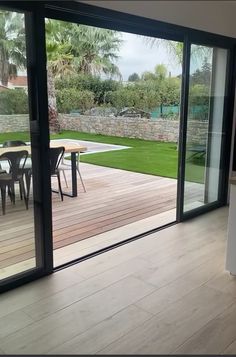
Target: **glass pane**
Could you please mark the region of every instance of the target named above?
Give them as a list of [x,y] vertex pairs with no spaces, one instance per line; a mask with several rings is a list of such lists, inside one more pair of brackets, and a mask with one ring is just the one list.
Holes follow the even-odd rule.
[[219,183],[221,172],[221,150],[223,131],[222,133],[225,90],[227,58],[227,50],[196,45],[191,45],[189,101],[188,112],[185,175],[184,212],[218,200],[219,190]]
[[[57,177],[52,177],[52,204],[54,264],[58,266],[80,257],[176,220],[178,149],[179,122],[182,70],[182,43],[128,33],[50,19],[46,19],[46,33],[49,117],[51,133],[51,145],[64,146],[66,151],[63,160],[59,167],[61,174],[61,185],[64,196],[63,202],[58,194],[59,185]],[[76,162],[72,159],[71,150],[76,145],[82,146]],[[74,175],[70,163],[74,161],[75,170]]]
[[0,58],[1,62],[0,73],[0,282],[16,274],[24,272],[36,267],[40,263],[36,262],[35,232],[34,229],[34,202],[32,190],[32,167],[30,137],[26,59],[26,44],[25,35],[24,14],[0,10]]

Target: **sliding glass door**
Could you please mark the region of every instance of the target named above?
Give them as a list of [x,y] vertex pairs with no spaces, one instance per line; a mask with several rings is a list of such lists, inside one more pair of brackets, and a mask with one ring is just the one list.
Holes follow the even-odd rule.
[[225,105],[226,101],[228,49],[191,44],[189,49],[188,74],[187,89],[185,105],[187,105],[184,122],[186,135],[184,139],[185,143],[184,147],[185,153],[184,167],[182,200],[183,204],[183,215],[191,211],[199,210],[219,203],[222,197],[222,178],[227,168],[224,166],[225,124]]
[[[47,104],[47,94],[43,87],[43,70],[46,78],[45,65],[46,61],[43,62],[42,50],[35,45],[38,41],[37,37],[42,35],[40,31],[44,24],[43,17],[38,16],[36,21],[34,12],[27,11],[25,12],[18,9],[5,8],[0,10],[0,131],[0,292],[46,274],[52,270],[52,256],[50,252],[50,239],[51,235],[50,226],[51,219],[50,194],[50,187],[47,150],[48,142]],[[42,112],[45,106],[47,112]]]
[[[52,208],[50,166],[47,73],[45,30],[45,19],[58,20],[74,23],[89,27],[97,28],[122,33],[120,44],[124,43],[125,36],[131,38],[125,53],[143,37],[149,37],[131,53],[146,53],[147,60],[143,57],[142,76],[134,72],[134,59],[126,81],[107,91],[99,98],[102,109],[107,109],[108,99],[117,98],[113,89],[117,87],[125,99],[119,102],[121,118],[109,110],[106,115],[105,130],[109,129],[108,122],[112,124],[110,133],[114,133],[114,126],[118,128],[117,137],[123,136],[120,124],[124,118],[123,107],[131,106],[127,121],[131,123],[130,140],[134,138],[133,129],[139,140],[141,134],[147,150],[130,141],[123,145],[124,141],[108,141],[104,143],[123,146],[120,151],[112,149],[111,155],[117,155],[110,167],[104,164],[104,177],[108,177],[107,184],[97,178],[102,176],[89,169],[86,184],[87,193],[81,189],[77,204],[73,203],[71,213],[66,211],[67,203],[58,201],[56,222],[58,230],[56,244],[59,249],[64,243],[82,241],[87,233],[103,233],[104,221],[109,223],[108,237],[111,238],[110,228],[118,228],[122,216],[127,224],[133,224],[130,219],[137,215],[146,220],[144,231],[152,223],[156,230],[159,220],[148,220],[149,209],[156,214],[155,207],[161,200],[169,200],[161,205],[163,212],[175,202],[175,190],[178,185],[178,201],[177,213],[178,222],[226,203],[227,179],[229,165],[230,141],[235,79],[234,60],[234,39],[133,16],[74,2],[51,3],[37,2],[1,2],[0,12],[0,80],[0,153],[27,151],[27,165],[19,172],[19,176],[13,175],[11,185],[4,185],[4,175],[12,175],[8,160],[2,156],[0,179],[2,189],[0,212],[0,292],[36,278],[53,272]],[[83,99],[75,103],[75,108],[67,108],[61,121],[67,126],[69,122],[67,110],[71,111],[72,130],[76,110],[80,122],[84,116],[80,114],[86,112],[92,122],[98,101],[86,88],[86,94],[91,101],[88,112]],[[164,47],[167,40],[175,57],[182,60],[183,49],[183,65],[170,71],[163,71],[164,51],[157,55],[142,49],[146,45]],[[70,68],[71,53],[65,55],[65,43],[58,47],[59,58],[52,57],[54,67],[60,65],[63,70]],[[117,169],[133,168],[128,172],[130,179],[126,179],[124,172],[114,175],[116,182],[106,172],[112,168],[127,151],[132,153]],[[81,158],[85,167],[98,167],[99,155],[97,151]],[[79,56],[74,63],[83,68],[80,48],[75,40],[75,52]],[[117,191],[114,203],[109,199],[110,189],[113,180]],[[154,133],[160,141],[171,141],[170,147],[166,142],[160,145],[152,144]],[[99,199],[99,204],[93,207],[94,213],[87,215],[95,196]],[[132,177],[138,174],[149,175],[147,179],[140,176],[138,184]],[[61,103],[66,107],[73,98],[69,95]],[[162,92],[156,89],[166,88],[166,102],[162,100]],[[100,242],[96,241],[97,252],[105,251]],[[157,178],[157,186],[152,185],[153,176],[158,174],[162,179]],[[98,67],[96,50],[91,58],[96,59],[94,69]],[[78,258],[88,252],[87,248],[79,251]],[[26,189],[18,186],[21,175]],[[91,226],[91,219],[97,215],[97,223]],[[178,175],[174,175],[179,153]],[[72,92],[77,95],[82,82]],[[136,118],[133,110],[134,100],[137,106]],[[65,257],[75,253],[73,249],[65,253]],[[11,146],[16,140],[24,146]],[[126,104],[128,90],[132,99]],[[154,67],[146,67],[152,58]],[[73,27],[68,26],[65,32],[66,36]],[[129,227],[124,234],[129,234],[134,230]],[[125,190],[123,184],[130,184],[131,188]],[[180,111],[176,109],[181,95]],[[95,188],[101,190],[94,196]],[[98,66],[103,68],[107,60]],[[123,63],[129,64],[128,56]],[[130,211],[131,202],[135,213]],[[126,237],[118,232],[117,237]],[[143,194],[139,192],[143,183]],[[68,37],[62,35],[62,42]],[[108,66],[113,70],[118,66]],[[171,151],[171,161],[167,155]],[[181,134],[178,139],[178,126]],[[107,212],[103,211],[110,203]],[[58,39],[58,30],[54,37]],[[180,82],[183,86],[180,94]],[[140,100],[136,88],[140,91]],[[164,136],[160,128],[166,131]],[[119,179],[123,179],[119,188]],[[78,208],[78,212],[74,212],[74,207]],[[140,107],[145,102],[150,104]],[[100,163],[107,163],[108,158]],[[109,240],[104,236],[104,243]],[[73,262],[78,262],[77,255]],[[60,61],[63,55],[66,60]],[[125,133],[128,126],[124,125]],[[142,170],[137,172],[140,165]],[[85,197],[88,203],[86,208]],[[90,134],[94,133],[93,127]],[[10,141],[9,145],[3,144]]]

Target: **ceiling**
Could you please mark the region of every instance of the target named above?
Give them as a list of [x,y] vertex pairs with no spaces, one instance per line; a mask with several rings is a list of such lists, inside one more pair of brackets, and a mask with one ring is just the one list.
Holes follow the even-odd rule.
[[80,2],[98,6],[132,14],[146,17],[163,21],[188,27],[203,30],[236,38],[236,26],[235,22],[236,6],[236,1],[160,1],[136,0],[132,1],[128,0],[124,1],[118,0],[81,0]]

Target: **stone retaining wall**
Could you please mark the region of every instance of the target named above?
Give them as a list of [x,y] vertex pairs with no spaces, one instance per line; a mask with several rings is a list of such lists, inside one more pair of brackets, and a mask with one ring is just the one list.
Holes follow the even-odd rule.
[[[66,130],[79,131],[83,132],[115,136],[124,137],[145,139],[146,140],[153,140],[171,142],[177,142],[179,134],[179,120],[158,119],[154,120],[145,118],[117,117],[104,117],[80,115],[70,115],[64,114],[60,116],[60,124],[62,129]],[[188,121],[188,134],[187,138],[188,142],[204,145],[206,142],[207,123],[198,121]]]
[[[179,120],[158,119],[154,120],[145,118],[117,117],[90,116],[82,115],[74,115],[60,114],[59,119],[62,130],[69,130],[82,132],[115,136],[133,138],[138,138],[148,140],[153,140],[171,142],[177,142],[179,133]],[[29,123],[28,114],[22,115],[0,115],[0,132],[6,132],[29,131]],[[198,121],[188,121],[188,130],[187,141],[193,143],[204,145],[206,141],[207,123]]]
[[29,131],[29,118],[28,114],[21,114],[17,115],[15,114],[13,115],[0,115],[0,133],[25,131]]

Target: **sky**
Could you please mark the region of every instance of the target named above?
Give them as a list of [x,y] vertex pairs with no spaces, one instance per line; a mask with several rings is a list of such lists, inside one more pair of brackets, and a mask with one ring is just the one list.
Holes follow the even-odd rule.
[[[178,76],[182,71],[181,67],[175,59],[169,53],[164,43],[162,44],[152,46],[146,42],[144,36],[122,32],[119,32],[123,41],[120,47],[118,54],[119,57],[116,63],[122,75],[122,80],[127,81],[130,74],[135,72],[141,75],[145,71],[154,71],[154,67],[158,64],[165,64],[168,70],[172,76]],[[24,75],[25,72],[19,70],[18,75]]]
[[158,64],[165,64],[169,72],[174,76],[181,74],[181,67],[173,57],[169,53],[165,45],[161,44],[152,46],[145,42],[145,37],[140,35],[132,34],[121,32],[123,42],[120,47],[119,54],[119,58],[116,63],[118,66],[122,75],[123,81],[127,81],[130,74],[135,72],[141,75],[145,71],[153,71],[155,66]]

